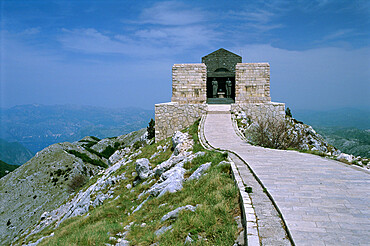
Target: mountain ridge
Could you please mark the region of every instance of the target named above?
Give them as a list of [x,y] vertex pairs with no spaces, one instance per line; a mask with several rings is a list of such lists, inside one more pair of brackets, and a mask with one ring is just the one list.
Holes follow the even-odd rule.
[[37,152],[52,144],[66,141],[71,142],[76,141],[86,136],[92,135],[101,138],[111,137],[135,131],[147,126],[147,124],[154,115],[153,110],[147,110],[133,107],[121,108],[108,108],[92,106],[70,105],[42,105],[31,104],[27,105],[20,105],[9,108],[1,108],[1,122],[0,137],[8,141],[15,141],[20,143],[32,151]]

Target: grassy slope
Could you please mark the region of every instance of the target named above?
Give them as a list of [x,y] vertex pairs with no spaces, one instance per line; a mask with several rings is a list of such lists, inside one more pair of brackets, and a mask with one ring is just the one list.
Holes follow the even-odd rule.
[[0,160],[0,178],[6,175],[7,173],[4,171],[8,171],[10,172],[14,170],[18,167],[20,166],[14,165],[10,165]]
[[[129,192],[125,186],[132,183],[135,178],[132,174],[135,170],[134,161],[119,169],[116,174],[125,172],[128,179],[118,184],[114,196],[121,195],[117,200],[106,201],[103,205],[91,210],[88,217],[80,216],[65,221],[54,231],[56,236],[44,239],[40,245],[104,245],[104,243],[116,243],[108,238],[124,231],[123,227],[134,221],[127,238],[132,245],[149,245],[160,240],[161,245],[183,245],[186,237],[190,232],[196,240],[198,235],[208,240],[206,241],[199,240],[193,245],[232,245],[237,235],[237,226],[233,217],[240,214],[238,200],[238,192],[230,173],[230,166],[221,165],[217,166],[220,161],[225,160],[226,156],[220,153],[201,149],[207,154],[197,158],[183,166],[188,170],[187,177],[202,164],[211,161],[212,165],[207,174],[196,180],[185,182],[182,190],[172,194],[168,193],[161,197],[151,199],[136,213],[129,215],[147,196],[137,200],[137,196],[151,185],[141,184],[135,187],[133,192]],[[159,222],[162,216],[176,208],[187,204],[194,205],[201,204],[195,212],[181,212],[178,219],[174,221]],[[152,156],[158,145],[170,144],[170,138],[156,144],[142,147],[142,153],[134,159]],[[172,154],[169,147],[168,150],[151,161],[153,167],[165,160]],[[195,137],[196,143],[193,150],[199,151],[201,147],[197,140],[197,124],[189,128],[189,133]],[[165,233],[158,237],[153,233],[163,226],[169,224],[173,225],[173,230]],[[42,235],[49,235],[53,230],[49,229],[43,230]],[[30,238],[34,242],[41,235]],[[146,227],[141,227],[141,223],[146,223]]]

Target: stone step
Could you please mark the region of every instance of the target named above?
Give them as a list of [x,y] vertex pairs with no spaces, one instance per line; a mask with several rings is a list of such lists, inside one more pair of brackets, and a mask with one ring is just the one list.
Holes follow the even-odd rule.
[[230,113],[231,107],[231,105],[223,104],[209,104],[207,108],[208,113],[226,113],[226,114]]

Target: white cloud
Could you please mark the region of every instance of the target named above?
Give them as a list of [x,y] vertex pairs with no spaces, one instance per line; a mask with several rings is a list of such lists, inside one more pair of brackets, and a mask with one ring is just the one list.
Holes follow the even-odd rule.
[[141,14],[139,19],[141,23],[146,24],[150,24],[169,25],[169,26],[176,25],[174,26],[182,25],[186,25],[198,23],[204,20],[205,16],[204,12],[198,9],[190,8],[186,5],[180,2],[166,1],[167,2],[162,2],[154,4],[153,6],[143,10]]
[[272,5],[268,8],[260,6],[248,6],[238,11],[229,11],[227,15],[229,18],[238,20],[238,22],[242,22],[244,27],[255,30],[261,32],[266,32],[275,29],[282,28],[283,26],[282,24],[277,22],[277,20],[281,15],[282,10],[278,10],[278,5]]
[[127,36],[121,35],[116,35],[112,37],[103,34],[94,29],[91,28],[87,29],[75,29],[73,30],[63,29],[64,34],[58,39],[63,44],[64,48],[80,52],[98,54],[115,54],[139,56],[144,56],[157,55],[167,51],[168,48],[164,47],[159,48],[155,48],[150,44],[137,41]]
[[316,42],[324,42],[334,40],[340,39],[345,37],[349,37],[347,36],[352,35],[354,30],[352,29],[342,29],[326,35],[320,40]]
[[32,27],[34,28],[29,28],[24,30],[21,34],[26,35],[34,35],[40,33],[41,29],[40,27]]
[[168,45],[172,47],[176,47],[180,46],[186,48],[200,46],[205,46],[209,45],[213,41],[217,41],[217,33],[210,29],[205,26],[199,25],[192,25],[190,26],[167,27],[159,28],[154,28],[150,29],[140,30],[135,33],[138,37],[146,39],[146,42],[159,42],[163,45],[164,44]]

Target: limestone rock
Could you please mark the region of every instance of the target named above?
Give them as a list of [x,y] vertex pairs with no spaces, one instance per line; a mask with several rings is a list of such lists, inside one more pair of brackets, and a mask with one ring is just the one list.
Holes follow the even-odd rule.
[[183,133],[179,131],[176,131],[173,136],[172,138],[172,142],[174,150],[174,155],[178,155],[183,154],[190,149],[191,149],[193,145],[193,141],[190,137],[188,133]]
[[153,172],[151,169],[149,160],[146,158],[142,158],[137,160],[136,159],[136,164],[135,169],[139,177],[143,180],[149,177]]
[[198,205],[197,206],[187,205],[185,206],[179,207],[174,210],[169,212],[161,218],[161,222],[163,222],[170,219],[177,219],[178,215],[179,215],[180,211],[187,210],[194,212],[195,212],[196,209]]
[[348,154],[342,153],[337,157],[337,160],[342,160],[346,161],[350,163],[354,160],[354,156]]
[[151,187],[147,193],[148,193],[153,196],[159,196],[159,197],[163,195],[167,192],[173,193],[177,191],[182,189],[182,185],[184,180],[184,175],[186,171],[184,168],[180,167],[175,167],[171,169],[162,174],[162,175],[159,181]]
[[199,179],[211,166],[211,162],[210,162],[203,164],[199,167],[197,169],[187,180]]
[[153,171],[154,171],[156,175],[161,175],[161,174],[177,164],[182,161],[187,157],[182,155],[180,156],[178,156],[172,155],[168,160],[163,162],[155,167]]
[[157,236],[161,235],[167,231],[171,229],[172,229],[172,225],[168,225],[170,226],[164,226],[159,229],[156,231],[155,230],[155,235]]
[[191,234],[189,233],[186,238],[184,244],[187,245],[185,244],[190,244],[194,242],[195,241],[191,238]]

